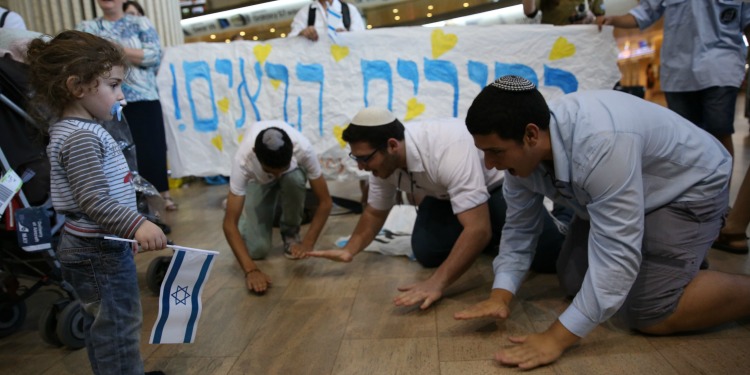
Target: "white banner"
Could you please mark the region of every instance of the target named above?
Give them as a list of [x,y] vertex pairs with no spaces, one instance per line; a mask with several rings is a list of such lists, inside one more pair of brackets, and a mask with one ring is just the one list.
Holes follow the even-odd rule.
[[169,163],[174,177],[193,176],[229,175],[232,159],[246,127],[255,121],[277,119],[286,121],[301,131],[313,144],[320,157],[324,173],[328,179],[352,179],[358,167],[346,157],[348,150],[340,135],[351,117],[365,106],[381,106],[391,110],[404,122],[412,119],[449,116],[463,118],[473,99],[481,89],[497,77],[509,74],[519,75],[534,81],[547,99],[580,90],[611,89],[621,76],[616,62],[618,50],[610,27],[599,33],[596,26],[501,25],[433,28],[417,27],[386,28],[362,32],[340,33],[335,41],[323,35],[317,43],[298,37],[261,42],[207,43],[186,44],[167,49],[157,76],[167,135]]

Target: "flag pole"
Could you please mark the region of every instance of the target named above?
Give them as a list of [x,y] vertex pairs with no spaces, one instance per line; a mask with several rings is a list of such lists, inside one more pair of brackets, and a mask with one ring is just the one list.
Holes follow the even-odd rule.
[[[180,246],[176,245],[167,245],[166,248],[171,248],[177,250],[183,250],[196,252],[210,254],[215,255],[219,255],[220,253],[216,251],[193,248]],[[127,239],[116,237],[109,236],[105,236],[104,239],[133,243],[139,243],[135,240]]]

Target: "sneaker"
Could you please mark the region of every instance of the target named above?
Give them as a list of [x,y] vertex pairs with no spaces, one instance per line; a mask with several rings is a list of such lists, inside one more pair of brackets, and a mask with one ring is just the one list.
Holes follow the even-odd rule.
[[282,233],[282,239],[284,247],[284,256],[289,259],[299,259],[293,255],[290,247],[294,244],[300,243],[301,241],[299,234],[299,227],[294,227]]

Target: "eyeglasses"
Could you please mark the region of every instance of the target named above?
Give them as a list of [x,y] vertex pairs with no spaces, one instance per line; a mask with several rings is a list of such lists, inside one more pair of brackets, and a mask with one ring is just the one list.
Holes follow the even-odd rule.
[[380,149],[376,148],[373,152],[368,155],[364,156],[359,156],[353,155],[350,151],[349,156],[349,157],[356,162],[359,163],[365,164],[369,162],[375,155]]

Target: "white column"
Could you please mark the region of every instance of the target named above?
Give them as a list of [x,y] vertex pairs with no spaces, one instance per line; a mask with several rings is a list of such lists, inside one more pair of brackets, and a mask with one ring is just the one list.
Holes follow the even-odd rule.
[[[8,7],[18,13],[23,17],[28,29],[50,35],[54,35],[64,30],[73,29],[80,21],[94,18],[102,14],[95,0],[8,0]],[[180,23],[181,17],[179,4],[178,0],[140,0],[139,2],[143,7],[147,17],[152,21],[160,37],[161,43],[165,47],[184,43],[184,37]]]

